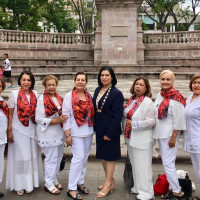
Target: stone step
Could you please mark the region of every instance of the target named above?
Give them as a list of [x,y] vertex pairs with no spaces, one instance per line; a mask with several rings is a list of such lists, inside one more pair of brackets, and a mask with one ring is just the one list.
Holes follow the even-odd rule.
[[196,57],[180,57],[176,56],[172,57],[174,56],[167,57],[145,56],[145,61],[143,62],[147,65],[180,65],[191,66],[195,65],[199,66],[200,61],[200,57],[194,56]]
[[[13,67],[24,66],[42,66],[57,65],[62,67],[64,65],[93,65],[94,61],[93,62],[93,58],[73,58],[53,59],[33,59],[35,58],[31,59],[32,58],[28,59],[10,59],[10,62]],[[3,60],[0,60],[0,63],[3,63]]]
[[[94,61],[77,61],[81,63],[86,63],[84,64],[55,64],[41,65],[37,64],[33,65],[26,64],[20,65],[13,65],[12,71],[13,69],[13,74],[18,74],[22,72],[20,71],[28,70],[32,71],[34,73],[62,73],[75,72],[79,71],[92,72],[97,72],[100,70],[101,66],[93,65],[92,62]],[[189,72],[191,73],[195,73],[200,72],[200,65],[191,66],[175,65],[124,65],[121,65],[117,66],[112,66],[115,72],[118,73],[123,73],[128,75],[131,73],[146,73],[144,74],[159,73],[165,69],[169,69],[174,72],[178,74],[179,73],[188,74]]]
[[[73,79],[75,75],[78,72],[67,72],[67,70],[63,70],[62,72],[57,72],[59,71],[55,69],[52,71],[50,71],[50,68],[45,68],[47,69],[43,69],[42,72],[33,72],[34,75],[36,80],[41,80],[47,75],[53,74],[58,77],[59,80],[66,80]],[[158,79],[161,71],[153,72],[140,72],[136,71],[132,72],[119,72],[115,71],[115,73],[119,79],[132,79],[132,80],[139,76],[144,76],[150,79]],[[176,79],[181,80],[186,80],[190,79],[193,74],[197,72],[175,72]],[[87,72],[89,80],[90,79],[94,79],[98,77],[98,71],[94,72],[89,71]],[[16,81],[18,77],[22,70],[18,73],[12,73],[12,76],[15,81]],[[81,70],[79,71],[84,71],[82,70]]]

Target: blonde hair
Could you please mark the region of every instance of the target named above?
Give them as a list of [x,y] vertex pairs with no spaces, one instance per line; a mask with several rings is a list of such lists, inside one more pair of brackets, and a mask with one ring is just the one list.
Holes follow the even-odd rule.
[[56,85],[57,87],[58,83],[58,79],[53,75],[47,75],[42,82],[42,84],[45,88],[46,86],[46,82],[53,79],[54,81],[55,79]]
[[175,80],[175,76],[173,72],[170,70],[163,70],[160,75],[159,77],[161,80],[161,78],[165,73],[169,73],[172,77],[173,81]]

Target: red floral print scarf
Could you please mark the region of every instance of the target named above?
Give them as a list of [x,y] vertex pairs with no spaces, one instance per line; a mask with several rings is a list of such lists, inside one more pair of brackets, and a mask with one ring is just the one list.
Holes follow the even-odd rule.
[[58,112],[59,115],[63,114],[62,113],[62,109],[63,99],[56,91],[55,95],[56,99],[57,99],[59,104],[60,104],[61,108],[59,110],[52,99],[46,91],[44,91],[43,97],[44,105],[45,113],[47,117],[51,116]]
[[29,119],[31,119],[33,123],[37,123],[35,121],[35,112],[37,103],[37,99],[35,94],[31,89],[30,92],[30,104],[23,89],[21,88],[18,93],[17,102],[17,111],[18,117],[22,124],[27,127],[29,126]]
[[80,100],[77,92],[76,89],[73,89],[72,92],[72,106],[74,117],[76,121],[76,122],[79,127],[87,123],[90,127],[94,125],[95,119],[94,121],[95,112],[92,100],[92,96],[90,94],[86,89],[85,91],[86,101],[84,101]]
[[161,89],[160,93],[164,98],[160,105],[159,104],[158,113],[158,119],[162,120],[162,119],[167,117],[169,105],[171,99],[179,102],[183,104],[184,105],[186,104],[186,100],[185,99],[180,93],[180,92],[173,87],[169,90],[170,91],[165,92]]
[[[130,120],[131,120],[133,115],[136,111],[142,102],[144,100],[145,96],[142,96],[138,98],[137,101],[136,101],[128,112],[126,118]],[[130,138],[131,134],[131,127],[126,126],[125,131],[125,138]],[[132,96],[124,106],[124,109],[129,106],[134,99],[134,96]]]
[[2,110],[2,112],[6,115],[7,119],[9,114],[9,109],[7,103],[4,101],[0,101],[0,110]]

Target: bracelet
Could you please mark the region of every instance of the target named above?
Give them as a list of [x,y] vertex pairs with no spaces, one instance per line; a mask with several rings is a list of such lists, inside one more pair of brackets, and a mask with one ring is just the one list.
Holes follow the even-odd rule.
[[67,138],[72,135],[70,134],[66,135],[65,134],[65,138]]

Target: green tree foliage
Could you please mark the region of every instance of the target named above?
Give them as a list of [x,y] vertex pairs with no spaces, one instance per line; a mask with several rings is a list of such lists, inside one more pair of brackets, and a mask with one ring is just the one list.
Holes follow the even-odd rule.
[[180,4],[179,15],[180,18],[184,19],[184,23],[185,31],[188,31],[190,26],[194,23],[197,17],[200,13],[200,10],[196,8],[200,8],[200,0],[190,0],[190,6],[184,7],[183,3]]
[[72,8],[72,12],[77,16],[78,26],[79,24],[79,29],[81,33],[90,33],[94,31],[95,26],[93,26],[94,22],[95,21],[96,21],[99,16],[96,9],[95,3],[94,3],[95,1],[80,0],[74,1],[76,0],[68,0],[68,2],[71,6]]
[[42,18],[41,19],[41,14],[39,11],[41,7],[47,0],[1,0],[0,2],[0,6],[5,15],[8,15],[7,25],[2,27],[14,30],[18,29],[20,30],[24,30],[41,31],[41,29],[38,25],[38,23]]
[[[157,23],[157,27],[163,31],[164,31],[165,26],[167,22],[167,19],[169,15],[169,13],[166,9],[169,5],[169,1],[167,0],[144,0],[143,3],[140,8],[140,12],[142,12],[144,13],[151,19],[155,22]],[[154,18],[151,13],[154,13],[152,14],[157,15],[157,18]],[[148,8],[150,7],[150,13],[148,9]]]
[[43,24],[47,25],[48,28],[49,26],[49,31],[51,26],[55,26],[58,32],[64,32],[66,33],[73,32],[76,30],[77,26],[77,24],[75,20],[70,16],[70,12],[66,9],[68,5],[69,4],[65,2],[67,1],[61,0],[53,0],[55,1],[48,2],[43,8],[43,14],[42,14],[45,20],[45,23]]
[[[196,9],[200,7],[200,0],[189,0],[189,1],[191,5],[187,7],[182,6],[185,5],[185,0],[144,0],[144,1],[140,8],[140,12],[144,13],[151,19],[155,22],[156,22],[159,30],[160,28],[163,32],[167,22],[167,17],[172,16],[174,20],[175,31],[185,30],[185,31],[189,30],[189,27],[193,24],[200,12]],[[183,21],[184,19],[184,27],[183,25],[179,25],[179,23]],[[157,15],[158,18],[156,20],[152,15]],[[147,9],[150,8],[150,10]]]
[[42,22],[50,28],[52,24],[58,32],[73,32],[76,28],[76,24],[75,20],[71,17],[69,12],[66,8],[67,5],[64,0],[50,0],[52,1],[44,0],[0,0],[0,28],[13,30],[36,31],[42,31],[42,29],[39,25],[39,22]]

